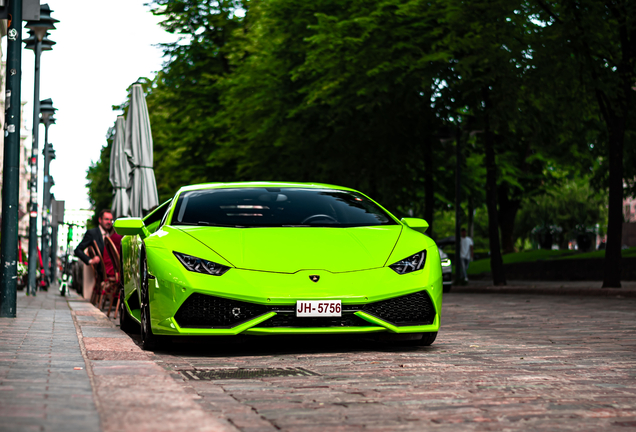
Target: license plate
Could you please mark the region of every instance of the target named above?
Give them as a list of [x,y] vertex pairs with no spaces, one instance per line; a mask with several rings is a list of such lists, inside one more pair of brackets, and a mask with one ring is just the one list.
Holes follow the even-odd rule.
[[340,317],[342,309],[341,300],[324,300],[320,301],[297,301],[296,310],[296,317]]

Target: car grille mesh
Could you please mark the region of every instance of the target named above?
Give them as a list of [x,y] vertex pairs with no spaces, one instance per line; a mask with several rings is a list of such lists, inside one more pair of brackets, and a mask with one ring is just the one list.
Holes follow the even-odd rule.
[[232,327],[241,323],[252,319],[267,312],[267,308],[261,305],[194,293],[184,302],[175,316],[175,318],[180,327],[187,328]]
[[182,305],[174,317],[181,328],[230,328],[274,310],[277,315],[261,323],[256,327],[263,328],[281,327],[304,328],[327,327],[348,327],[371,326],[368,322],[354,315],[354,311],[360,310],[397,326],[412,325],[424,325],[433,323],[436,315],[434,306],[427,292],[423,291],[364,305],[344,305],[342,317],[296,317],[294,306],[267,306],[194,293]]
[[435,316],[435,309],[428,293],[424,291],[420,291],[415,293],[368,304],[362,307],[362,311],[395,325],[412,325],[433,324]]

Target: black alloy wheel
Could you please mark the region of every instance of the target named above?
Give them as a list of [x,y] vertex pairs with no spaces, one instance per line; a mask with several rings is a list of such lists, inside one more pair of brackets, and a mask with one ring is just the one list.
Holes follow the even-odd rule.
[[141,323],[141,334],[142,348],[145,350],[153,350],[159,347],[162,341],[160,337],[153,334],[150,319],[150,312],[148,286],[148,273],[145,249],[142,246],[140,260],[140,279],[141,301],[140,313]]

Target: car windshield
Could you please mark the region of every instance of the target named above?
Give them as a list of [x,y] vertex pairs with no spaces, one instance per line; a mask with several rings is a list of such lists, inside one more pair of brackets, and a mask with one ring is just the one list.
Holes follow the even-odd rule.
[[187,191],[180,194],[172,217],[172,225],[185,225],[246,227],[350,227],[392,225],[397,224],[387,213],[363,195],[354,192],[328,189],[282,188],[225,188]]

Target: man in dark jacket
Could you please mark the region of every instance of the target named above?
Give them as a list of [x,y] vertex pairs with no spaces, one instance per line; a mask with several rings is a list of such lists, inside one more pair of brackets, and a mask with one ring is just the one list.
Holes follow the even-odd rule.
[[104,256],[104,246],[105,248],[104,238],[111,235],[113,232],[113,215],[111,211],[106,209],[99,212],[98,223],[99,223],[98,227],[88,230],[80,243],[75,250],[75,255],[87,265],[98,264],[101,258],[97,257],[89,258],[84,251],[88,246],[93,245],[93,241],[96,242],[102,256]]

